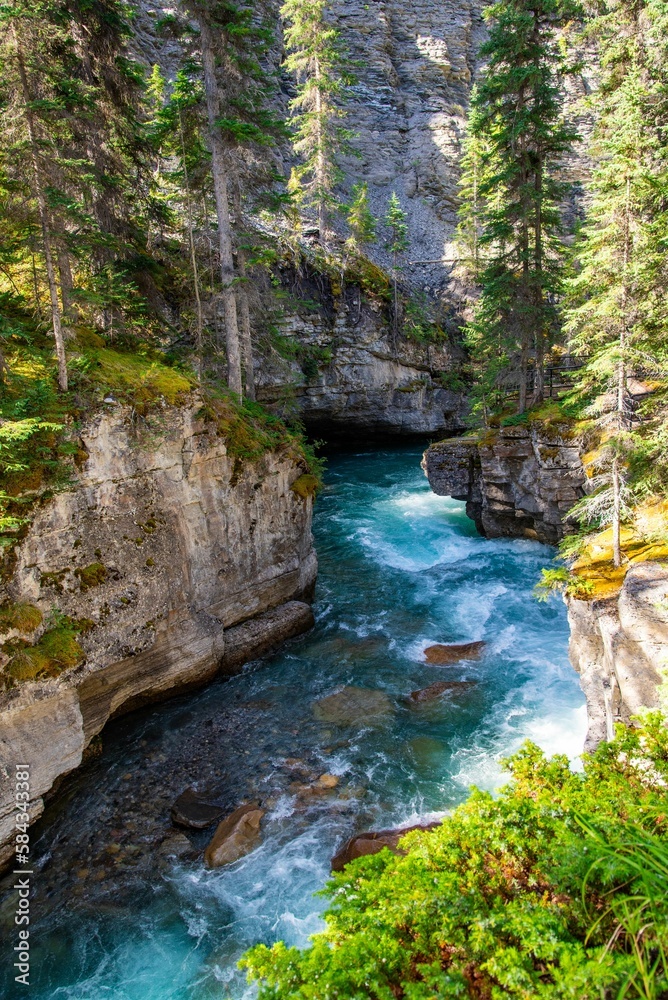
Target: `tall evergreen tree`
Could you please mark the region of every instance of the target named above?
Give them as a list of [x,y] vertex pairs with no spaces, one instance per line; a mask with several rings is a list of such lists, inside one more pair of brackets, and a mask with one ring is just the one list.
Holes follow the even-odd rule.
[[349,65],[337,31],[326,19],[326,0],[286,0],[281,9],[286,24],[285,42],[288,53],[284,66],[297,78],[297,95],[290,103],[295,134],[294,147],[302,162],[294,168],[291,188],[303,205],[315,208],[321,241],[326,238],[328,214],[336,203],[333,192],[341,173],[337,161],[340,154],[350,150],[351,132],[341,124],[346,115],[343,105],[346,87],[351,81]]
[[572,336],[572,347],[588,361],[580,374],[578,387],[583,400],[589,400],[589,414],[599,423],[604,444],[598,459],[597,489],[578,508],[585,519],[612,524],[614,565],[621,565],[621,527],[626,479],[633,454],[634,420],[628,388],[629,373],[635,367],[666,369],[666,323],[665,290],[668,274],[665,251],[665,234],[668,230],[668,147],[665,130],[668,123],[664,40],[660,28],[666,17],[660,4],[614,0],[601,10],[589,30],[598,41],[603,74],[601,85],[592,102],[596,118],[591,150],[595,165],[591,185],[593,198],[575,252],[575,275],[567,285],[566,326]]
[[532,353],[535,361],[535,402],[542,400],[544,357],[555,323],[555,298],[560,288],[563,254],[559,207],[565,189],[558,177],[563,158],[575,139],[575,132],[562,119],[563,97],[561,83],[564,61],[555,34],[570,12],[561,0],[499,0],[484,11],[490,27],[490,38],[481,48],[481,57],[488,59],[484,75],[473,98],[469,127],[469,148],[472,170],[479,173],[479,183],[465,176],[469,218],[475,217],[476,251],[483,259],[480,275],[481,291],[476,313],[468,329],[468,343],[481,360],[496,354],[496,369],[508,367],[519,352],[520,413],[526,408],[528,365]]

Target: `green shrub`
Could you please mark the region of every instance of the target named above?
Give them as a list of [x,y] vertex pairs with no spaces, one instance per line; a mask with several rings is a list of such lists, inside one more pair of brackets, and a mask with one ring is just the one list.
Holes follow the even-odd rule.
[[241,960],[251,979],[259,982],[259,1000],[440,1000],[469,997],[484,1000],[555,998],[575,1000],[662,1000],[668,989],[668,868],[665,843],[668,832],[668,733],[662,716],[653,713],[637,729],[618,726],[616,739],[585,758],[583,773],[574,773],[563,755],[548,759],[530,742],[507,763],[513,779],[496,797],[478,790],[433,832],[416,831],[403,839],[404,857],[387,851],[354,861],[329,882],[324,894],[330,899],[326,930],[314,936],[308,950],[259,944]]

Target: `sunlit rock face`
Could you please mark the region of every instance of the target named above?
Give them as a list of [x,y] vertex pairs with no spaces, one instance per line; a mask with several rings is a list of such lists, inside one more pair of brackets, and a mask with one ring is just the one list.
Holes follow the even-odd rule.
[[572,598],[567,599],[571,636],[569,650],[571,661],[580,674],[582,688],[587,698],[589,727],[585,749],[590,750],[603,739],[612,738],[616,721],[629,722],[631,717],[643,708],[667,708],[661,697],[668,669],[668,565],[648,562],[630,566],[619,594],[602,600],[583,601]]
[[[53,678],[25,680],[0,695],[0,767],[28,759],[31,763],[31,812],[35,818],[43,809],[43,797],[60,777],[79,765],[85,747],[113,716],[205,683],[218,672],[237,673],[244,663],[313,625],[309,604],[318,567],[311,534],[312,497],[300,498],[290,487],[304,469],[294,451],[268,452],[256,460],[242,462],[229,452],[225,439],[200,415],[201,400],[179,408],[167,406],[138,422],[127,408],[111,404],[81,429],[80,452],[85,458],[76,483],[39,508],[24,540],[16,548],[2,599],[30,603],[42,611],[45,626],[56,611],[83,623],[79,640],[86,660]],[[0,808],[0,864],[9,857],[13,818],[10,786],[5,782]]]
[[479,531],[487,537],[526,537],[550,544],[559,542],[565,533],[564,521],[570,508],[584,495],[585,474],[577,441],[545,430],[518,426],[488,432],[479,437],[446,440],[433,445],[424,453],[423,468],[435,493],[467,501],[467,514],[475,521]]
[[[460,148],[473,78],[477,69],[477,51],[484,38],[481,1],[448,2],[437,0],[375,0],[369,4],[357,0],[340,0],[332,4],[332,14],[353,59],[358,62],[358,80],[348,107],[348,124],[357,134],[354,144],[362,156],[347,158],[345,166],[349,182],[367,181],[373,211],[382,218],[391,191],[396,191],[407,214],[411,240],[410,261],[421,262],[406,267],[406,279],[432,296],[446,293],[454,250],[452,240],[456,222]],[[379,248],[373,252],[388,266],[390,258]]]

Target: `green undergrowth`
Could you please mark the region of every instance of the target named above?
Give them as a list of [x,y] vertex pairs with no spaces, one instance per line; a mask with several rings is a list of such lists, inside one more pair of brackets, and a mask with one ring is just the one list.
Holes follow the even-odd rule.
[[[341,296],[346,286],[358,288],[369,299],[390,308],[394,299],[394,285],[391,275],[358,249],[338,246],[323,247],[319,244],[312,245],[295,237],[281,239],[277,245],[275,263],[289,266],[298,271],[308,270],[327,277],[335,300]],[[425,294],[408,290],[399,280],[399,296],[400,314],[399,333],[406,339],[425,344],[442,342],[447,336],[443,325],[432,317],[433,306]],[[312,309],[318,308],[318,303],[304,303]]]
[[261,404],[247,400],[241,403],[230,393],[225,390],[208,387],[205,392],[205,401],[198,414],[205,421],[215,424],[217,433],[224,438],[228,453],[240,463],[258,461],[266,452],[276,452],[290,457],[302,468],[304,473],[312,476],[316,483],[315,489],[320,489],[324,462],[315,452],[315,447],[307,441],[301,429],[297,427],[288,427],[284,421],[267,411]]
[[584,758],[584,772],[574,773],[563,755],[547,759],[535,744],[527,743],[507,764],[512,779],[496,797],[478,789],[433,832],[412,832],[402,840],[403,857],[388,851],[352,861],[342,873],[334,875],[323,893],[329,901],[325,928],[304,951],[282,944],[256,946],[241,960],[251,979],[259,983],[259,1000],[444,1000],[448,998],[484,1000],[559,998],[574,1000],[664,1000],[668,986],[668,731],[660,714],[647,715],[635,729],[618,726],[615,739]]
[[[84,619],[73,619],[54,610],[47,622],[47,628],[35,642],[31,642],[22,636],[5,641],[0,648],[7,659],[2,674],[2,680],[5,687],[11,687],[20,682],[57,677],[64,670],[78,665],[84,661],[85,654],[78,640],[80,635],[91,627],[92,622]],[[25,616],[22,631],[33,631],[25,627]],[[41,614],[38,609],[32,608],[39,616],[41,622]]]

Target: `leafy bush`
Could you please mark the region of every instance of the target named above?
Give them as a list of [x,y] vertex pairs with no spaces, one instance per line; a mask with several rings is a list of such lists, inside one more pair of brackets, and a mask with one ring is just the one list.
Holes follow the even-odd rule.
[[468,997],[483,1000],[558,998],[577,1000],[660,1000],[668,989],[668,851],[668,731],[660,714],[651,714],[636,728],[618,727],[615,740],[584,759],[584,773],[574,773],[563,755],[548,759],[530,742],[507,763],[513,779],[496,797],[478,790],[433,832],[416,831],[402,839],[403,857],[387,851],[352,862],[329,882],[324,894],[331,900],[324,932],[315,935],[308,950],[259,944],[241,960],[251,979],[259,982],[259,1000],[431,1000]]

